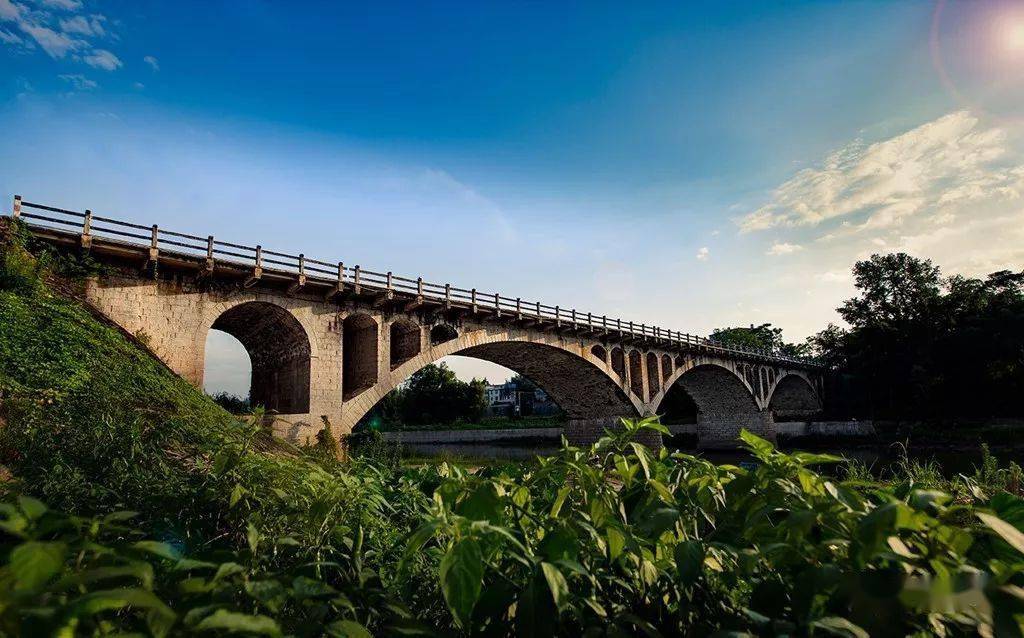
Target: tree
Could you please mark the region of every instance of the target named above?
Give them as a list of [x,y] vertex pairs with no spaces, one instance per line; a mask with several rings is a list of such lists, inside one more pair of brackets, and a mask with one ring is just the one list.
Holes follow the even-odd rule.
[[872,255],[869,260],[857,262],[853,268],[856,288],[860,291],[860,296],[846,301],[838,310],[845,321],[855,328],[865,328],[874,326],[893,327],[927,319],[934,309],[940,295],[940,270],[929,260],[920,260],[903,252],[883,255]]
[[798,344],[786,343],[783,338],[781,328],[773,328],[771,323],[765,323],[758,326],[752,324],[748,327],[732,327],[715,329],[709,338],[724,345],[748,349],[761,349],[788,356],[805,356],[808,350],[807,344]]

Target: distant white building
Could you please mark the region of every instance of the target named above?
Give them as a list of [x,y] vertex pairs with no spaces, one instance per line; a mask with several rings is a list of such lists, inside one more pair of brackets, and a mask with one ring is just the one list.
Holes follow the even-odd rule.
[[487,411],[489,416],[549,416],[557,414],[560,410],[559,408],[544,391],[539,388],[528,391],[520,391],[517,385],[511,381],[503,384],[488,384],[485,390],[485,395],[487,403]]

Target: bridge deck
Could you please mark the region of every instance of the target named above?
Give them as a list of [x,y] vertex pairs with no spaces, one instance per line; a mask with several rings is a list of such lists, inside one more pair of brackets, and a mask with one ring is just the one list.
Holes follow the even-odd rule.
[[342,262],[331,262],[218,240],[211,236],[203,237],[94,215],[88,210],[80,212],[24,201],[16,195],[12,217],[23,220],[36,237],[58,245],[87,248],[99,254],[148,263],[155,270],[156,266],[194,271],[200,274],[239,279],[243,286],[277,284],[296,292],[318,294],[327,300],[353,295],[402,305],[407,311],[421,306],[461,310],[469,313],[517,320],[543,328],[564,329],[587,334],[601,334],[626,341],[639,340],[682,351],[721,354],[747,360],[784,363],[809,368],[819,368],[820,364],[812,359],[787,356],[765,350],[723,345],[707,338],[659,327],[515,298],[416,279],[347,266]]

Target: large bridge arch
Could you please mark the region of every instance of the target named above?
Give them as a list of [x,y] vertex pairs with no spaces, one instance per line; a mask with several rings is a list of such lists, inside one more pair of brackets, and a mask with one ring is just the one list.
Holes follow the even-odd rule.
[[251,362],[250,403],[255,406],[262,406],[269,412],[284,414],[301,414],[310,412],[310,375],[312,348],[307,330],[289,310],[279,305],[265,301],[245,301],[230,306],[214,318],[203,332],[203,340],[210,329],[219,330],[231,335],[245,347]]
[[774,429],[770,412],[762,409],[755,393],[745,378],[730,368],[715,362],[689,361],[688,365],[680,366],[666,381],[662,390],[651,400],[657,414],[661,414],[663,405],[671,401],[670,394],[683,392],[696,407],[696,422],[699,448],[727,448],[736,447],[738,434],[744,428],[769,439],[774,439]]
[[423,367],[450,355],[473,357],[501,365],[529,378],[548,394],[567,414],[566,435],[575,442],[584,443],[598,438],[606,427],[616,427],[619,418],[635,418],[645,413],[645,405],[642,399],[622,388],[623,382],[611,369],[607,361],[596,356],[589,344],[548,334],[515,329],[492,329],[485,327],[462,332],[443,342],[426,344],[417,355],[398,365],[367,391],[343,405],[342,429],[350,429],[385,396]]

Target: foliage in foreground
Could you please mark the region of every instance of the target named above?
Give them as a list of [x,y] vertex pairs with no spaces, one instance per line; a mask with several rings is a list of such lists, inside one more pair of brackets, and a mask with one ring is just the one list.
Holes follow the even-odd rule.
[[[88,519],[58,514],[26,496],[1,506],[0,630],[15,636],[29,626],[83,633],[140,632],[156,635],[220,632],[272,635],[430,635],[453,628],[473,635],[705,635],[724,631],[755,635],[1021,635],[1024,612],[1024,501],[1003,491],[991,497],[966,478],[970,496],[956,500],[936,490],[919,489],[909,477],[890,485],[832,481],[809,467],[840,460],[823,455],[778,453],[766,442],[744,432],[743,439],[759,463],[751,469],[715,464],[684,454],[655,453],[629,439],[641,428],[660,427],[650,421],[635,423],[585,449],[569,447],[536,465],[512,465],[473,473],[450,465],[393,475],[392,480],[410,482],[432,499],[400,503],[415,520],[396,570],[378,570],[387,559],[374,551],[363,530],[338,519],[325,519],[323,556],[316,561],[298,538],[267,536],[251,523],[241,544],[214,542],[186,558],[172,541],[146,539],[123,511]],[[424,565],[435,586],[419,591],[408,588]],[[377,467],[356,464],[349,472],[378,480],[385,476]]]

